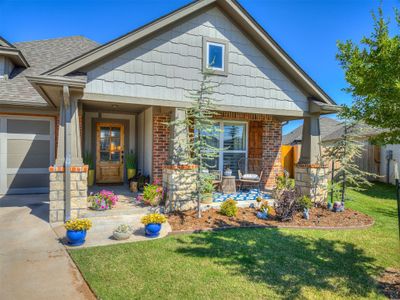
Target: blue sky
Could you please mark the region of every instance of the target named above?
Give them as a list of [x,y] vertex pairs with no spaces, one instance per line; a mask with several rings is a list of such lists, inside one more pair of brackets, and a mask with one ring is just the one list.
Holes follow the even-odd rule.
[[[346,84],[343,73],[334,57],[337,52],[336,41],[350,39],[358,41],[372,29],[371,11],[376,10],[380,2],[375,0],[242,0],[238,0],[249,12],[314,80],[339,104],[351,103],[351,97],[342,91]],[[75,35],[83,35],[100,43],[104,43],[130,31],[190,2],[186,0],[142,0],[138,1],[102,0],[0,0],[0,15],[1,25],[0,34],[11,42],[25,41]],[[386,16],[390,17],[392,21],[391,28],[395,25],[394,20],[393,7],[400,7],[400,2],[396,0],[384,0],[382,5]],[[303,122],[295,120],[284,127],[285,134]]]

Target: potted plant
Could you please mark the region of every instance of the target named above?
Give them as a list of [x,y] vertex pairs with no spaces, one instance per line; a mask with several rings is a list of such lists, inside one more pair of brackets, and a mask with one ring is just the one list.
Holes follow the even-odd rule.
[[149,237],[158,237],[161,229],[161,224],[166,222],[166,217],[163,215],[156,213],[152,213],[154,214],[149,214],[141,218],[141,223],[145,225],[145,235]]
[[126,154],[125,158],[125,162],[127,171],[127,176],[128,180],[136,176],[136,155],[135,155],[132,150],[130,153]]
[[133,230],[131,226],[126,224],[121,224],[123,225],[119,225],[113,232],[113,238],[117,240],[124,240],[128,239],[131,235]]
[[85,241],[87,230],[89,230],[92,226],[92,222],[88,219],[72,219],[67,221],[64,225],[64,226],[66,230],[66,237],[70,246],[77,246],[82,245]]
[[312,202],[310,197],[306,196],[303,196],[298,199],[298,204],[301,210],[303,210],[303,218],[307,219],[308,221],[309,217],[309,210],[312,206]]
[[157,206],[161,201],[163,195],[163,191],[162,187],[156,184],[146,184],[143,191],[143,201],[146,205]]
[[91,193],[89,197],[88,196],[89,207],[94,210],[107,210],[112,208],[116,204],[118,200],[118,196],[116,195],[111,191],[105,190],[101,190],[101,191],[95,194]]
[[215,189],[212,179],[209,177],[204,179],[202,184],[201,185],[201,202],[207,204],[209,204],[213,202],[213,193]]
[[85,165],[88,165],[89,171],[88,169],[88,173],[87,182],[88,186],[93,186],[94,182],[95,174],[94,167],[94,163],[91,155],[90,152],[86,152],[84,156],[83,161]]

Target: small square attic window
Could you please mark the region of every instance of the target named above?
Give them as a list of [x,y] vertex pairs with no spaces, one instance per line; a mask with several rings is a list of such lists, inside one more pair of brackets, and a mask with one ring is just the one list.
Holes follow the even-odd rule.
[[203,60],[204,62],[203,67],[204,71],[210,71],[214,74],[219,75],[227,75],[227,64],[228,60],[227,59],[228,51],[227,46],[228,48],[227,42],[213,39],[204,38],[203,49]]
[[224,70],[224,50],[225,46],[224,44],[220,44],[209,42],[207,42],[207,68],[215,70]]

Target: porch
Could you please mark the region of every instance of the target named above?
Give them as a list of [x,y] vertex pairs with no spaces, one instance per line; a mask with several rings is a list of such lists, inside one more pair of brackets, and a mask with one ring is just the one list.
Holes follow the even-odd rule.
[[[179,130],[167,125],[172,120],[184,117],[184,109],[180,108],[99,101],[92,99],[77,99],[71,96],[68,110],[61,102],[58,135],[58,141],[56,166],[50,169],[51,174],[50,179],[50,222],[62,221],[69,218],[89,216],[95,213],[87,209],[87,199],[88,191],[98,191],[104,188],[111,190],[115,189],[121,200],[119,204],[110,214],[124,214],[133,210],[146,211],[135,203],[135,195],[129,192],[126,159],[126,153],[137,155],[136,172],[150,178],[150,182],[163,182],[164,189],[174,194],[168,194],[166,208],[171,207],[171,201],[176,203],[175,209],[189,209],[195,207],[195,202],[191,198],[194,181],[178,184],[173,188],[165,173],[168,168],[173,176],[175,166],[173,158],[177,147],[175,143]],[[221,173],[228,167],[232,170],[232,175],[238,178],[239,172],[239,161],[244,158],[258,159],[263,161],[263,172],[260,179],[262,192],[274,188],[276,175],[282,174],[281,155],[282,117],[263,114],[220,111],[214,122],[221,130],[221,134],[215,138],[216,146],[221,149],[215,163],[216,167]],[[305,165],[316,157],[319,133],[317,125],[318,115],[305,118],[305,135],[302,156]],[[258,196],[254,193],[214,194],[214,206],[229,198],[233,198],[243,205],[250,205]],[[87,188],[87,156],[93,161],[92,166],[95,172],[95,186]],[[66,176],[70,176],[69,183]],[[69,185],[70,189],[63,187]],[[82,157],[86,157],[84,163]],[[306,184],[302,188],[307,189]],[[269,195],[263,195],[264,199]]]

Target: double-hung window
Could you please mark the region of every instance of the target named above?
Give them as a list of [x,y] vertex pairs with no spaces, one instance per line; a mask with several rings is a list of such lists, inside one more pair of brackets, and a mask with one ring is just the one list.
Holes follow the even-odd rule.
[[238,176],[238,163],[241,158],[247,157],[248,148],[247,141],[247,122],[225,121],[217,122],[215,126],[219,127],[220,130],[212,141],[212,145],[220,149],[219,154],[214,163],[216,169],[223,171],[229,167],[233,171],[232,175]]

